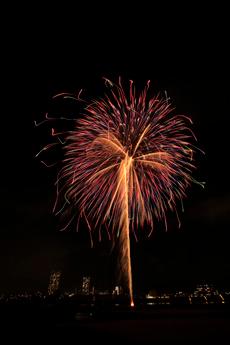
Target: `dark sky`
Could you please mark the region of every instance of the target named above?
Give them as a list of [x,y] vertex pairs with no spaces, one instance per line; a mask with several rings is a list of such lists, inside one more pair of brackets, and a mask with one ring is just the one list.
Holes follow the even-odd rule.
[[182,226],[179,231],[174,221],[170,222],[170,230],[167,234],[157,230],[151,239],[141,238],[137,244],[132,243],[134,278],[134,288],[144,290],[156,286],[190,286],[205,280],[220,286],[230,286],[229,226],[230,222],[229,147],[229,71],[225,19],[221,20],[221,25],[214,24],[223,14],[206,13],[205,17],[195,11],[190,20],[185,16],[179,16],[179,20],[165,18],[160,25],[156,24],[156,15],[145,12],[131,16],[117,8],[119,16],[113,15],[94,15],[93,9],[78,8],[74,14],[47,12],[39,12],[26,16],[11,18],[14,29],[10,37],[6,37],[5,57],[2,72],[4,76],[4,94],[2,108],[2,169],[0,249],[1,256],[0,265],[1,282],[0,291],[21,291],[32,289],[46,289],[50,271],[57,268],[63,271],[63,286],[67,288],[79,284],[82,275],[88,274],[92,276],[96,285],[102,287],[109,286],[113,280],[114,255],[110,255],[109,243],[106,239],[91,249],[88,235],[83,225],[78,235],[73,230],[63,233],[58,232],[58,221],[51,212],[55,194],[54,188],[55,170],[48,170],[33,157],[47,138],[35,129],[33,123],[50,105],[50,98],[57,92],[85,89],[89,95],[100,94],[103,90],[102,76],[116,81],[120,75],[124,80],[133,79],[140,89],[149,78],[152,82],[152,90],[166,90],[176,106],[177,112],[190,115],[194,121],[194,130],[198,137],[200,147],[206,152],[205,156],[197,156],[198,168],[195,174],[200,181],[207,181],[205,190],[195,185],[188,191],[188,198],[185,202],[185,212],[181,216]]

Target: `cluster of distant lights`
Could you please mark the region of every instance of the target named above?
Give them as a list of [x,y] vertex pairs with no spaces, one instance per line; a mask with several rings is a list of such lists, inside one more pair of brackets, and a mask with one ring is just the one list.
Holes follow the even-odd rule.
[[[218,292],[215,288],[211,287],[207,285],[198,286],[193,293],[187,293],[182,291],[178,291],[174,293],[165,293],[157,295],[148,294],[145,296],[146,304],[150,306],[157,305],[169,305],[181,298],[184,298],[188,302],[185,304],[204,304],[202,305],[211,304],[229,304],[230,300],[230,291],[226,291],[222,293]],[[71,299],[75,297],[84,295],[89,296],[102,296],[109,295],[112,297],[121,297],[125,295],[122,292],[119,287],[116,287],[112,294],[108,291],[97,291],[84,293],[83,291],[66,291],[59,295],[58,299],[68,298]],[[35,296],[39,297],[42,300],[46,300],[47,297],[48,296],[37,290],[34,294],[25,292],[24,293],[14,294],[4,295],[6,294],[0,294],[0,301],[4,301],[23,300],[25,299],[30,300]],[[56,283],[56,279],[50,279],[49,291],[52,285],[52,292],[55,292]],[[119,307],[120,303],[114,298],[115,304],[114,302],[115,307]],[[53,277],[51,273],[51,278],[60,278],[60,275]],[[210,299],[214,296],[214,297],[218,299],[214,300]],[[48,291],[48,295],[50,296],[53,294]],[[94,303],[91,303],[91,306],[94,306]],[[55,281],[54,286],[52,283]]]
[[[229,305],[230,301],[230,292],[226,291],[227,292],[212,294],[218,298],[213,301],[209,299],[210,295],[203,295],[197,296],[193,294],[179,293],[169,295],[165,294],[157,296],[146,295],[146,302],[143,304],[143,301],[139,304],[148,306],[178,305],[177,300],[178,296],[185,298],[185,303],[181,303],[184,305],[221,305],[225,304]],[[2,294],[0,296],[0,303],[6,303],[12,301],[32,301],[34,296],[39,297],[40,301],[45,301],[52,295],[46,295],[41,293],[37,294],[30,294],[25,293],[23,294],[12,294],[8,295]],[[56,301],[66,299],[73,299],[77,297],[82,295],[82,294],[71,292],[65,292],[58,296]],[[112,298],[111,302],[111,306],[119,307],[125,303],[116,299]],[[99,292],[95,295],[89,294],[85,296],[90,296],[95,298],[97,296],[104,296],[108,295],[113,296],[109,293]],[[90,306],[93,307],[97,304],[97,298],[92,300],[88,301]],[[203,298],[196,301],[196,298],[201,298],[199,297]],[[123,295],[118,296],[122,297]]]
[[[174,298],[176,299],[181,297],[188,298],[189,304],[195,304],[197,303],[193,303],[199,298],[201,298],[199,305],[200,304],[226,304],[225,299],[223,295],[213,288],[209,287],[207,284],[203,286],[198,286],[194,292],[190,294],[182,292],[182,291],[177,292],[174,294],[170,295],[164,294],[160,296],[154,296],[150,295],[150,294],[146,295],[146,298],[152,301],[147,303],[148,305],[163,304],[171,304],[170,302],[170,298]],[[220,299],[219,303],[212,300],[209,300],[214,296],[220,298]],[[230,292],[225,292],[226,296],[230,295]]]
[[146,298],[152,302],[147,302],[147,305],[168,305],[172,304],[170,302],[170,296],[165,294],[160,296],[155,296],[147,295]]

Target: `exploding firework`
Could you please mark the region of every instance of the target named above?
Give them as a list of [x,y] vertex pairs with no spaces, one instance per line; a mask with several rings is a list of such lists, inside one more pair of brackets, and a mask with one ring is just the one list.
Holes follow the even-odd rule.
[[[79,95],[61,94],[54,97],[72,98],[83,102],[84,111],[73,123],[72,129],[64,133],[58,133],[52,127],[52,134],[58,141],[45,147],[39,153],[54,146],[59,142],[63,145],[64,157],[56,182],[57,192],[57,197],[54,207],[55,214],[68,213],[69,220],[63,229],[67,228],[77,214],[84,216],[89,227],[90,235],[93,229],[104,227],[111,230],[114,239],[118,237],[121,253],[121,260],[120,265],[122,274],[128,288],[130,299],[130,304],[134,306],[133,295],[130,248],[130,234],[136,235],[137,229],[143,227],[150,229],[150,235],[154,227],[154,220],[163,221],[167,230],[166,211],[170,210],[177,215],[177,202],[182,202],[186,194],[187,187],[193,182],[198,183],[191,175],[195,167],[193,163],[193,152],[197,149],[192,143],[196,139],[190,127],[192,121],[188,117],[181,115],[172,115],[173,108],[168,98],[159,94],[148,97],[149,81],[141,93],[137,95],[134,84],[130,80],[129,95],[125,93],[120,80],[118,84],[114,84],[106,78],[105,83],[108,89],[107,94],[102,98],[87,102],[83,101]],[[57,120],[47,115],[43,122]]]

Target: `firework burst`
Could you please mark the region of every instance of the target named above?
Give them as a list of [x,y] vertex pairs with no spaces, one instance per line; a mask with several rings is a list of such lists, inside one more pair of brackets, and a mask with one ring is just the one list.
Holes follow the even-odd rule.
[[[137,95],[134,84],[130,80],[129,95],[125,94],[120,79],[117,85],[105,78],[108,93],[103,98],[84,103],[84,113],[74,123],[72,130],[62,134],[56,132],[52,128],[52,135],[58,138],[64,149],[64,158],[57,179],[57,197],[54,207],[56,214],[72,211],[70,219],[64,228],[68,226],[75,216],[77,208],[81,216],[85,216],[90,231],[103,225],[119,238],[121,251],[121,270],[129,291],[131,305],[133,305],[133,295],[130,250],[130,234],[136,235],[137,229],[144,226],[150,229],[150,235],[154,227],[154,220],[163,221],[167,230],[166,211],[170,210],[177,214],[177,202],[183,200],[186,195],[187,187],[193,182],[199,183],[193,179],[192,172],[195,167],[193,161],[193,153],[196,148],[193,144],[195,137],[190,127],[192,122],[188,117],[181,115],[172,115],[173,108],[168,98],[157,95],[148,97],[149,81],[141,93]],[[81,101],[80,95],[60,94],[54,97],[74,98]],[[56,120],[47,115],[43,122]],[[41,150],[48,149],[55,143]],[[64,136],[64,142],[59,138]]]

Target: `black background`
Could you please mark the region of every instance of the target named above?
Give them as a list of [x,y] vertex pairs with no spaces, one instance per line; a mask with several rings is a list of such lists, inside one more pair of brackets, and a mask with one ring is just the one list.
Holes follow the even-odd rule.
[[115,81],[121,76],[124,82],[132,79],[140,90],[150,78],[153,91],[167,91],[178,112],[191,116],[200,147],[206,154],[197,156],[198,169],[195,174],[197,179],[206,182],[205,190],[195,185],[188,192],[188,198],[185,202],[185,212],[181,216],[182,227],[180,231],[172,220],[168,234],[157,230],[150,240],[141,235],[138,243],[132,242],[132,253],[134,276],[134,290],[145,291],[153,287],[163,287],[192,286],[205,281],[224,287],[230,284],[229,225],[230,199],[229,168],[229,62],[226,9],[190,7],[182,8],[174,14],[170,8],[159,10],[142,5],[136,8],[132,7],[125,9],[114,2],[114,6],[94,8],[89,4],[66,9],[56,6],[49,8],[14,8],[6,12],[7,22],[3,32],[2,93],[2,109],[1,206],[0,259],[1,291],[10,292],[41,289],[46,290],[51,269],[61,269],[63,273],[62,287],[71,288],[80,284],[82,275],[88,274],[93,277],[95,285],[101,288],[110,287],[114,282],[114,254],[110,255],[110,246],[105,235],[102,243],[95,242],[95,248],[91,250],[88,234],[83,224],[78,235],[71,229],[64,233],[58,232],[58,220],[50,213],[55,196],[55,170],[48,170],[33,157],[48,138],[34,127],[34,121],[47,111],[52,95],[64,91],[77,91],[82,88],[91,96],[101,95],[103,91],[103,76]]

